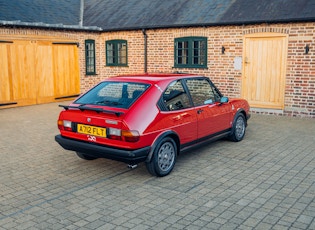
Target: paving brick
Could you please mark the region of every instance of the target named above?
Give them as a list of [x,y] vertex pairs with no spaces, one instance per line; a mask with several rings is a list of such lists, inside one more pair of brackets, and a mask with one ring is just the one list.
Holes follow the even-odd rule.
[[222,140],[180,155],[174,170],[168,177],[159,178],[153,177],[147,172],[144,164],[140,164],[136,169],[130,170],[122,163],[104,159],[85,161],[76,157],[74,153],[64,150],[54,142],[54,135],[58,133],[56,121],[60,109],[57,103],[0,110],[0,157],[5,160],[0,161],[0,229],[106,229],[276,229],[314,229],[315,221],[314,179],[315,175],[315,138],[314,134],[315,124],[314,119],[307,119],[253,115],[249,122],[245,139],[238,143]]

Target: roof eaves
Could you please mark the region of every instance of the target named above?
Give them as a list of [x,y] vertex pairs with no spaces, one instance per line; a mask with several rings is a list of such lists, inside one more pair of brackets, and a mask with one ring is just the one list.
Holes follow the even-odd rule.
[[209,23],[186,24],[174,24],[166,25],[168,24],[162,25],[157,25],[139,26],[123,27],[102,29],[102,32],[123,31],[138,30],[147,29],[145,30],[154,29],[158,29],[179,28],[200,27],[226,26],[231,25],[250,25],[267,23],[267,24],[288,23],[309,22],[315,22],[315,17],[311,17],[309,18],[292,18],[288,19],[266,20],[259,20],[237,21],[224,21]]
[[233,21],[223,21],[217,24],[218,25],[249,25],[266,23],[268,24],[289,23],[309,22],[315,22],[315,17],[310,17],[308,18],[294,18],[276,19],[266,19],[242,20],[231,22]]
[[7,26],[16,26],[25,27],[40,28],[59,29],[68,29],[75,30],[94,31],[102,31],[102,28],[95,26],[86,26],[72,25],[54,24],[50,24],[39,22],[34,23],[26,22],[21,22],[20,20],[14,21],[6,21],[0,20],[0,25]]

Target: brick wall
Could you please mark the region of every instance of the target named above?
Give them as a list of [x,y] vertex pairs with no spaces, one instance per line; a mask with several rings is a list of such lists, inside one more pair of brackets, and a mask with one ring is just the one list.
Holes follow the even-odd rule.
[[[243,37],[247,34],[270,32],[288,34],[288,53],[286,67],[285,104],[284,110],[253,110],[253,112],[260,113],[315,118],[315,23],[295,23],[293,24],[269,24],[238,26],[206,27],[195,28],[163,29],[147,30],[148,52],[148,72],[177,72],[196,73],[208,76],[214,81],[223,94],[230,97],[241,97],[242,70],[234,70],[234,58],[243,56]],[[101,33],[97,32],[61,31],[45,30],[0,28],[0,36],[5,35],[9,36],[12,34],[27,37],[33,36],[65,38],[75,40],[80,43],[79,50],[81,87],[81,91],[84,92],[91,87],[106,77],[123,74],[144,72],[144,36],[142,30],[134,31],[110,32]],[[185,37],[188,36],[202,36],[208,38],[208,64],[206,69],[174,68],[174,39],[180,37]],[[115,40],[120,39],[127,40],[128,46],[128,67],[110,67],[106,66],[105,42],[108,40]],[[96,48],[96,71],[97,75],[89,76],[85,76],[85,55],[84,42],[87,38],[95,40]],[[309,45],[310,49],[309,53],[305,54],[305,45]],[[226,49],[224,54],[220,53],[222,45]]]
[[[286,93],[285,97],[286,109],[285,113],[289,115],[298,115],[315,117],[315,23],[307,23],[303,24],[291,25],[289,40],[286,79]],[[309,45],[310,49],[309,53],[305,54],[305,45]]]
[[[148,72],[181,72],[202,74],[210,77],[217,85],[224,94],[230,97],[240,97],[241,93],[242,70],[234,70],[234,57],[242,57],[243,53],[243,36],[247,34],[260,33],[280,33],[288,35],[288,53],[286,71],[285,102],[285,110],[254,110],[253,112],[259,113],[306,117],[315,117],[315,59],[314,57],[315,23],[299,23],[297,24],[287,24],[238,26],[211,27],[172,29],[165,29],[147,30],[148,40]],[[95,82],[108,76],[130,73],[140,73],[144,71],[144,37],[142,31],[123,32],[109,32],[103,33],[98,39],[98,50],[100,50],[98,61],[98,77],[85,77],[81,82]],[[174,68],[174,39],[187,36],[203,36],[208,38],[208,69]],[[124,39],[128,41],[128,67],[105,67],[105,40]],[[310,49],[309,54],[305,54],[305,45],[309,45]],[[222,45],[226,49],[224,54],[220,53]],[[83,85],[81,90],[85,91],[88,88]]]

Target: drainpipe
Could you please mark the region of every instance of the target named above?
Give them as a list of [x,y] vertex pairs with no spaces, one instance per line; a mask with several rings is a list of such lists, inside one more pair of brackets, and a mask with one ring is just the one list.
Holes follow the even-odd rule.
[[83,21],[84,7],[84,0],[81,0],[80,3],[80,11],[79,26],[82,27],[83,25]]
[[144,36],[144,72],[147,73],[147,34],[145,29],[142,29],[142,32]]

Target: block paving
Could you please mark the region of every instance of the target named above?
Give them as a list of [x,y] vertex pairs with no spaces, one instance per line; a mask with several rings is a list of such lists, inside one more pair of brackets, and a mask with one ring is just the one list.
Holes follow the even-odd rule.
[[61,108],[56,103],[46,104],[0,110],[0,226],[0,230],[47,229],[190,229],[315,229],[315,119],[283,117],[253,114],[250,120],[244,140],[237,143],[221,140],[188,152],[179,156],[173,172],[168,176],[161,178],[151,176],[143,163],[134,169],[129,169],[126,164],[105,159],[86,161],[79,158],[72,152],[64,150],[53,140],[58,131],[56,121]]

